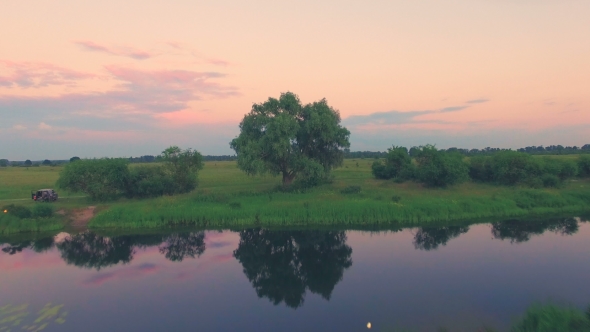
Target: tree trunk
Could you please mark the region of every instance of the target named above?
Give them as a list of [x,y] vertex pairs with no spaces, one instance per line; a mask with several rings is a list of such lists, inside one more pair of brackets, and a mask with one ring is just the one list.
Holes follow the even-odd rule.
[[284,188],[285,187],[287,187],[291,185],[296,175],[288,172],[283,172],[283,180],[282,180]]

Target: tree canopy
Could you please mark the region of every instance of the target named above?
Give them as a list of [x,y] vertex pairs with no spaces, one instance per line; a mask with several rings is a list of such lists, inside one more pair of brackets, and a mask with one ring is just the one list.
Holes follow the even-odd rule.
[[311,184],[315,183],[328,175],[331,169],[342,164],[343,156],[343,149],[350,146],[349,140],[350,132],[340,125],[340,117],[339,112],[330,107],[325,99],[310,104],[302,105],[297,95],[289,92],[281,94],[280,99],[270,98],[262,104],[254,104],[251,111],[244,118],[240,124],[240,135],[230,142],[230,147],[236,151],[238,167],[250,175],[269,173],[273,175],[282,175],[284,185],[290,185],[296,177]]

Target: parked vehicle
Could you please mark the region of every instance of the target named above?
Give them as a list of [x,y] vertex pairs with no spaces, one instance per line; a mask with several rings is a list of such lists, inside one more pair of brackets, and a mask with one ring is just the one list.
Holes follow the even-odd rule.
[[41,189],[31,193],[32,197],[33,200],[37,201],[48,202],[52,202],[57,200],[58,198],[58,194],[52,189]]

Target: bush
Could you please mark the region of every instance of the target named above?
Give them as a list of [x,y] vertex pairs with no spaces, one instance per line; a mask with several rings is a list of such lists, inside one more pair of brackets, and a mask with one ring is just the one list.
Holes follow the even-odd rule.
[[357,194],[361,192],[361,187],[359,186],[347,186],[347,187],[341,190],[340,192],[343,194]]
[[413,178],[414,167],[407,149],[404,147],[398,147],[394,146],[389,148],[384,162],[379,160],[372,163],[372,172],[375,177],[379,179],[390,179],[394,178],[401,182]]
[[514,185],[526,182],[531,177],[540,177],[542,173],[541,164],[535,158],[528,154],[521,152],[509,151],[502,151],[495,154],[491,157],[489,171],[490,169],[490,178],[495,182],[508,185]]
[[230,202],[229,205],[230,208],[233,209],[240,209],[242,207],[240,202]]
[[574,161],[570,160],[564,160],[553,158],[544,158],[542,162],[542,170],[544,174],[550,174],[559,177],[560,180],[565,180],[576,176],[578,172],[578,166]]
[[21,219],[31,218],[32,217],[32,213],[30,209],[24,206],[23,206],[11,204],[6,206],[2,207],[2,212],[7,211],[6,213],[14,216]]
[[34,206],[32,213],[33,217],[40,218],[49,218],[53,216],[54,214],[54,209],[51,205],[45,204],[38,204]]
[[469,163],[469,175],[472,180],[477,181],[486,182],[490,182],[494,181],[491,168],[491,157],[482,156],[471,157]]
[[93,200],[108,200],[113,199],[125,191],[129,181],[129,176],[128,161],[124,159],[115,159],[103,158],[105,159],[85,160],[80,160],[67,164],[61,172],[57,183],[59,187],[76,192],[83,192],[89,195]]
[[590,177],[590,155],[580,155],[577,162],[579,176],[584,177]]
[[544,174],[541,178],[542,183],[544,187],[556,187],[560,185],[562,183],[561,182],[560,178],[555,175],[551,174]]
[[469,177],[469,170],[467,165],[463,161],[463,156],[456,152],[447,152],[437,149],[431,145],[421,147],[416,157],[417,166],[416,173],[416,178],[421,182],[428,186],[435,187],[444,187],[460,183],[466,181]]
[[171,195],[178,191],[173,178],[165,171],[163,167],[157,166],[138,166],[130,168],[128,182],[125,189],[127,197],[137,197],[141,198],[148,197],[155,197],[165,195]]

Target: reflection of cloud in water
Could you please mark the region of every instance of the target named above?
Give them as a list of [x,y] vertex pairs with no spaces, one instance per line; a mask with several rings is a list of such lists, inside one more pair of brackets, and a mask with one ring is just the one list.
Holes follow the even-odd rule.
[[212,248],[220,248],[228,246],[232,244],[231,242],[226,242],[228,241],[222,242],[207,242],[206,240],[207,247]]
[[193,276],[197,274],[202,273],[221,263],[225,263],[234,259],[232,252],[227,254],[224,254],[212,256],[201,260],[199,264],[192,270],[185,270],[175,275],[174,280],[180,280],[180,281],[189,279]]
[[135,267],[125,268],[110,272],[106,273],[98,273],[82,282],[83,285],[98,286],[110,280],[121,279],[134,279],[142,277],[156,272],[160,269],[157,265],[150,263],[144,263]]

